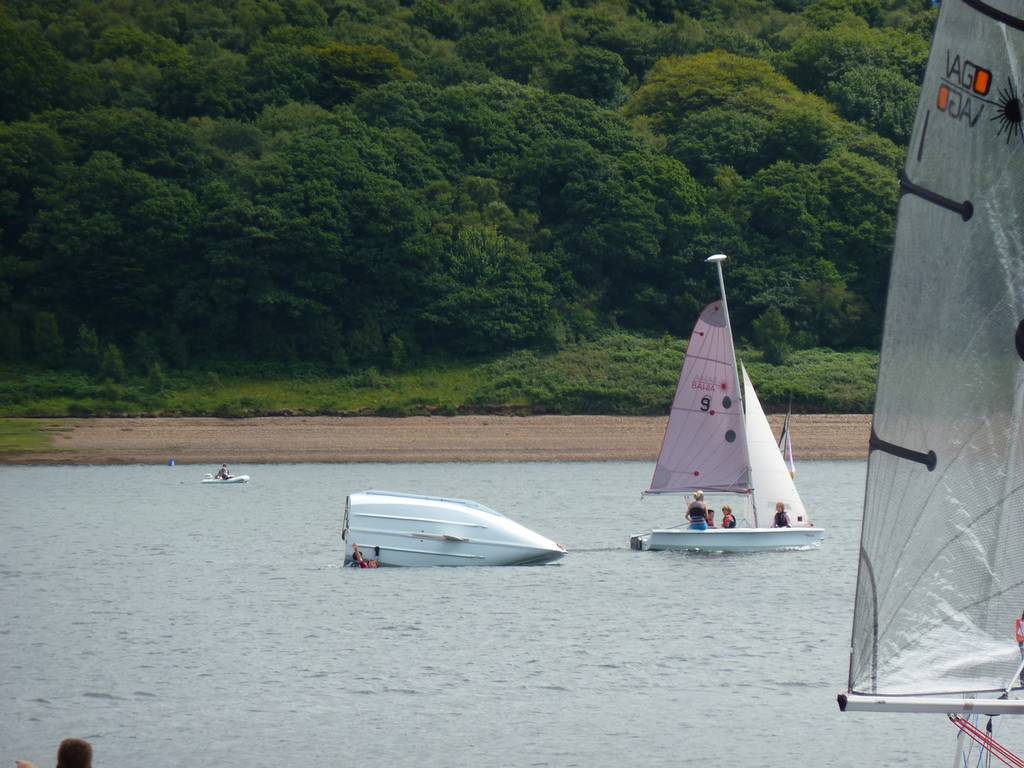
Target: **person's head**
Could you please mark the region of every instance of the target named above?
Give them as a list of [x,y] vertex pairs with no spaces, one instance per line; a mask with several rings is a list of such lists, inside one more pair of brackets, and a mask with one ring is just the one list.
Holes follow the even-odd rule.
[[732,514],[732,511],[731,506],[727,505],[723,505],[722,510],[723,516]]
[[702,490],[696,490],[693,495],[694,500],[699,502],[704,500],[704,494]]
[[226,464],[222,464],[222,469],[226,469]]
[[62,741],[59,746],[57,757],[57,768],[92,768],[92,747],[86,740],[70,738]]
[[778,503],[777,501],[775,508],[777,513],[778,512],[784,512],[785,510],[785,506],[783,502],[779,501]]

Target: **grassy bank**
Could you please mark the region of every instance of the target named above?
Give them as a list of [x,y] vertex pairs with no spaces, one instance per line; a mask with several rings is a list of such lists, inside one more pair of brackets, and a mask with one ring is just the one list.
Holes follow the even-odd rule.
[[[685,343],[669,337],[654,339],[619,333],[550,354],[520,352],[487,362],[435,366],[414,371],[380,372],[373,368],[337,377],[307,370],[265,372],[249,366],[244,371],[228,368],[173,373],[160,378],[137,376],[120,383],[100,382],[83,373],[46,371],[30,368],[0,368],[0,417],[168,416],[351,415],[408,415],[477,413],[658,415],[668,412]],[[767,410],[783,409],[791,397],[795,411],[827,413],[869,412],[872,403],[878,355],[872,352],[839,352],[819,349],[793,352],[785,366],[769,366],[755,350],[739,350]]]
[[33,419],[9,419],[0,422],[0,454],[45,451],[52,450],[54,438],[58,433],[70,429],[59,423],[55,423]]

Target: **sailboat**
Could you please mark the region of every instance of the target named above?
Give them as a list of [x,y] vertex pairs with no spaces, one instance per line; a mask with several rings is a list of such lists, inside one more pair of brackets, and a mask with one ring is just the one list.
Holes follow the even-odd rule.
[[[631,548],[642,550],[690,550],[740,552],[807,548],[819,545],[824,536],[824,529],[813,527],[776,443],[775,438],[745,369],[737,367],[722,271],[725,254],[716,254],[705,260],[717,267],[721,297],[703,309],[692,333],[682,367],[663,442],[650,486],[643,494],[692,494],[698,491],[728,495],[743,501],[742,527],[694,530],[682,525],[631,536]],[[772,528],[777,502],[783,502],[792,527]]]
[[1024,764],[992,738],[990,714],[1024,714],[1019,682],[1024,652],[1015,639],[1015,622],[1024,608],[1024,153],[1020,94],[1024,56],[1024,15],[1019,0],[943,0],[903,173],[869,454],[847,690],[838,696],[840,709],[944,713],[960,731],[961,743],[972,740],[989,754],[1013,766]]

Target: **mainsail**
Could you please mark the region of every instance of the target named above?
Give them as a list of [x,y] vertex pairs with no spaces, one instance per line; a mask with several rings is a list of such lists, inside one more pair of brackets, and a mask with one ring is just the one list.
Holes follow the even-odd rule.
[[848,689],[865,694],[959,694],[1003,689],[1012,678],[1020,660],[1013,623],[1024,611],[1024,290],[1024,147],[1022,143],[1021,79],[1024,66],[1024,18],[1020,0],[943,0],[904,172],[871,439]]
[[772,527],[776,502],[784,502],[792,527],[806,527],[810,525],[807,514],[779,448],[768,421],[745,368],[741,365],[745,401],[747,434],[754,502],[757,518],[757,527]]
[[705,307],[696,323],[684,360],[661,449],[648,493],[675,493],[701,489],[705,491],[747,493],[750,487],[750,472],[741,398],[738,392],[732,340],[722,301],[718,300]]

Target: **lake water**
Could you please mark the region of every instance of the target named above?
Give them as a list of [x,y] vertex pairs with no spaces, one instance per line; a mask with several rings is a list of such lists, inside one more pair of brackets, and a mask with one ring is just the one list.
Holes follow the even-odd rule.
[[[834,696],[845,684],[865,464],[857,462],[803,462],[797,480],[814,521],[828,530],[820,550],[733,556],[632,552],[629,534],[681,521],[680,499],[639,499],[652,467],[646,463],[367,464],[232,466],[254,477],[247,486],[205,487],[197,482],[207,467],[0,467],[0,764],[21,756],[51,766],[59,739],[73,734],[93,741],[97,766],[346,766],[365,759],[382,766],[780,766],[949,765],[955,732],[942,716],[839,714]],[[354,570],[342,568],[341,515],[346,493],[370,487],[473,498],[564,544],[571,552],[560,564],[548,567]],[[1024,729],[1002,722],[996,735],[1020,746]]]

